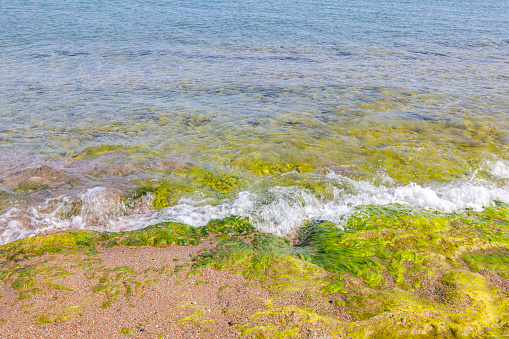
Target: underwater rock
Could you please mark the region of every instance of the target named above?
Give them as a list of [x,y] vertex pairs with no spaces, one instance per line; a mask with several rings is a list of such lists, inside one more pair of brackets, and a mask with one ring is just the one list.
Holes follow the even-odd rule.
[[7,175],[0,179],[0,185],[10,190],[13,190],[23,185],[27,187],[35,187],[43,185],[54,187],[65,183],[74,177],[62,170],[57,170],[47,165],[40,165],[35,167],[26,168]]

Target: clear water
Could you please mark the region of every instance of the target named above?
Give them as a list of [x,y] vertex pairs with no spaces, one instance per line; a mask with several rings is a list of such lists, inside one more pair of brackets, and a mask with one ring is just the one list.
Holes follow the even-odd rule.
[[[509,201],[509,2],[503,0],[471,1],[382,1],[353,0],[341,1],[213,1],[91,1],[12,1],[0,3],[0,180],[1,193],[0,241],[5,242],[51,228],[90,227],[115,230],[142,227],[152,222],[172,219],[201,225],[211,218],[236,213],[250,216],[261,229],[283,234],[305,221],[318,218],[338,221],[356,205],[371,203],[405,203],[421,208],[449,210],[485,207],[496,200]],[[191,164],[202,171],[239,178],[240,184],[226,191],[197,183],[188,174],[184,184],[191,188],[177,204],[158,212],[148,207],[124,206],[120,197],[143,180],[175,181],[175,169]],[[23,170],[45,165],[73,177],[72,183],[49,183],[50,189],[18,194],[15,186],[34,179],[33,172],[23,179]],[[93,209],[64,218],[65,200],[77,199]],[[107,146],[101,154],[87,155],[93,146]],[[318,181],[329,193],[320,195],[313,189]]]

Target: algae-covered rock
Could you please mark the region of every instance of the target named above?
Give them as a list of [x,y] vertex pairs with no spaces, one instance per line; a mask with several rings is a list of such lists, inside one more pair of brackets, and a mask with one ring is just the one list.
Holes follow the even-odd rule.
[[297,168],[295,164],[288,162],[286,162],[279,157],[273,154],[265,154],[258,152],[254,152],[241,156],[236,159],[232,162],[232,166],[236,167],[248,172],[259,175],[271,175],[279,173],[284,173],[293,170]]
[[74,154],[74,158],[81,159],[88,159],[95,158],[101,155],[114,152],[120,152],[125,151],[130,149],[132,150],[135,148],[128,148],[123,146],[117,145],[98,145],[94,146],[91,146],[86,148],[80,152],[75,155]]
[[245,186],[245,180],[239,176],[226,171],[216,171],[204,169],[197,166],[190,165],[185,167],[169,171],[164,174],[163,178],[156,180],[144,181],[140,182],[131,198],[138,199],[143,196],[149,194],[153,195],[152,204],[153,207],[159,209],[177,204],[180,199],[185,196],[198,191],[215,201],[230,197],[236,192]]
[[93,250],[99,233],[93,231],[77,230],[69,230],[50,234],[38,236],[22,239],[0,246],[0,256],[25,255],[42,255],[48,253],[70,253],[88,251]]
[[8,189],[23,193],[30,191],[42,189],[46,189],[50,187],[55,187],[63,184],[73,178],[69,173],[55,169],[47,165],[41,165],[37,166],[25,168],[0,178],[0,185]]

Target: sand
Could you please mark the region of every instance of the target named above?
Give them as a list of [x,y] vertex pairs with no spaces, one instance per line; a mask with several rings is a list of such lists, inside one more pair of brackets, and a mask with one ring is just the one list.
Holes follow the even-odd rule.
[[[270,295],[256,282],[248,281],[238,274],[224,270],[219,271],[209,267],[201,270],[201,275],[186,276],[188,272],[187,267],[179,273],[173,273],[178,265],[185,265],[199,251],[212,245],[209,240],[197,246],[144,247],[133,248],[125,247],[102,248],[101,253],[91,257],[81,254],[70,257],[61,255],[55,257],[45,256],[35,258],[19,263],[24,267],[39,265],[43,267],[63,267],[70,275],[45,279],[41,273],[36,276],[37,286],[42,286],[40,293],[21,301],[18,291],[12,287],[12,281],[4,280],[0,285],[0,318],[2,322],[0,329],[0,338],[122,338],[131,337],[154,338],[236,338],[240,331],[237,326],[246,321],[245,315],[255,312]],[[92,290],[106,271],[125,266],[135,271],[103,285],[120,285],[129,279],[146,284],[136,288],[137,284],[126,282],[135,290],[132,296],[126,298],[123,291],[104,309],[105,293]],[[65,287],[65,289],[48,285],[48,281]],[[112,280],[116,277],[117,271],[109,274]],[[89,278],[92,272],[96,272],[97,277]],[[75,267],[89,263],[90,267]],[[48,315],[41,321],[41,315]]]

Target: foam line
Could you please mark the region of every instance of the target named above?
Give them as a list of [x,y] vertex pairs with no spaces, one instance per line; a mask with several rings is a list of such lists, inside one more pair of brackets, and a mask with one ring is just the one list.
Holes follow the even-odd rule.
[[[40,206],[32,206],[23,210],[19,208],[11,208],[0,216],[0,243],[6,243],[17,239],[35,235],[39,232],[58,229],[90,229],[115,232],[139,229],[158,222],[169,221],[181,222],[194,226],[203,226],[211,219],[235,215],[249,217],[254,226],[261,231],[284,235],[308,221],[315,220],[327,220],[340,225],[356,207],[363,205],[377,205],[402,204],[421,209],[454,212],[470,209],[478,211],[499,201],[509,203],[509,187],[474,181],[441,184],[425,187],[414,184],[398,187],[375,186],[365,181],[357,181],[330,173],[327,178],[337,182],[339,186],[348,186],[348,193],[336,187],[333,200],[322,201],[307,190],[294,187],[276,186],[262,192],[242,192],[234,199],[215,206],[187,198],[181,199],[177,205],[157,211],[149,208],[128,209],[122,202],[120,193],[110,188],[98,187],[90,189],[75,197],[64,196],[54,199],[50,199]],[[79,204],[81,208],[77,215],[72,215],[73,204]],[[494,171],[502,171],[504,166],[494,167]]]

